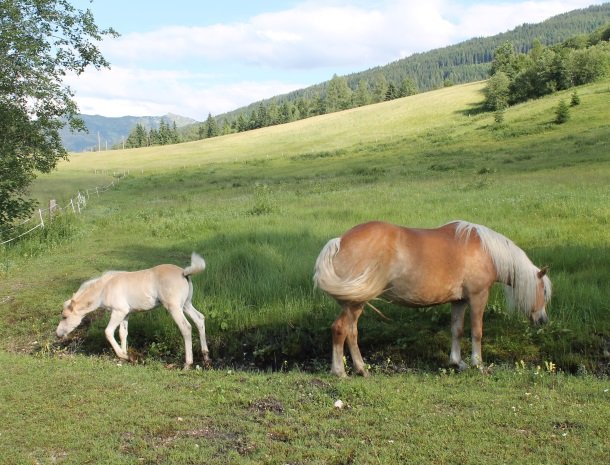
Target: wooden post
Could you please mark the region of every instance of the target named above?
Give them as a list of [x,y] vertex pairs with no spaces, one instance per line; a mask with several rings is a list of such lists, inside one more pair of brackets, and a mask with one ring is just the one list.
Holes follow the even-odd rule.
[[52,219],[52,218],[54,214],[58,207],[57,203],[55,199],[51,199],[49,202],[49,217],[51,221]]

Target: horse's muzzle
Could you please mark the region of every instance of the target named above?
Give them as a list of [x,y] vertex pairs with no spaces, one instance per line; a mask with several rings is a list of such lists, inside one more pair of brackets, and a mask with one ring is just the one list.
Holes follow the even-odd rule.
[[535,316],[532,316],[532,320],[533,324],[538,325],[542,325],[548,323],[548,317],[545,311],[540,314]]

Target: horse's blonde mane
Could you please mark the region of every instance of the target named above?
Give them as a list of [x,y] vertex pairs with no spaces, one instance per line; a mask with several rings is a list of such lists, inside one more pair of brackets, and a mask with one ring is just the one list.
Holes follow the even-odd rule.
[[[530,260],[522,249],[505,236],[484,226],[463,221],[456,221],[456,236],[467,240],[474,230],[486,251],[492,260],[498,276],[498,281],[504,283],[504,290],[509,306],[517,308],[528,315],[532,312],[537,297],[537,274],[539,270]],[[546,301],[550,300],[551,294],[551,282],[545,275],[543,279]]]

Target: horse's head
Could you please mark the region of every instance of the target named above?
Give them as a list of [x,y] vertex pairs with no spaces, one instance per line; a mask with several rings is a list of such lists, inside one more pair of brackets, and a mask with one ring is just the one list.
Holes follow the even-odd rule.
[[535,324],[542,324],[547,323],[548,319],[546,312],[546,305],[550,299],[552,289],[550,280],[547,275],[548,267],[544,267],[536,272],[537,281],[536,284],[536,295],[534,307],[530,314],[531,321]]
[[56,332],[57,337],[61,338],[66,336],[78,326],[87,312],[86,309],[86,305],[79,304],[79,302],[74,297],[64,303],[62,314],[62,318],[57,327]]

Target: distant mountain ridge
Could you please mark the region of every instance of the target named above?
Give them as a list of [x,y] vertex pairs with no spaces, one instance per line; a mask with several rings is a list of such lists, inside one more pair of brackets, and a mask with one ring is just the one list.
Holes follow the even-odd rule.
[[179,128],[197,123],[194,119],[170,113],[162,116],[140,116],[106,117],[98,115],[89,115],[81,114],[80,116],[88,129],[89,133],[79,132],[72,133],[69,129],[64,128],[60,133],[64,146],[68,151],[75,152],[105,150],[122,143],[138,123],[148,129],[158,129],[162,120],[172,125],[175,121],[177,127]]

